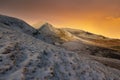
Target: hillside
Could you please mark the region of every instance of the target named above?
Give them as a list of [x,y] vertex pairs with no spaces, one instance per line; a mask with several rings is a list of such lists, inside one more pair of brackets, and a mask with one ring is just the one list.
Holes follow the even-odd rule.
[[120,40],[118,39],[114,39],[105,37],[101,35],[97,35],[92,33],[81,30],[72,29],[66,28],[64,29],[66,30],[72,34],[80,38],[93,42],[97,45],[99,45],[105,47],[106,47],[120,51]]
[[[65,50],[65,48],[61,46],[57,46],[49,43],[48,42],[41,39],[41,35],[48,32],[50,35],[54,33],[56,36],[60,37],[51,30],[52,32],[47,31],[45,27],[41,28],[37,30],[28,25],[27,26],[21,25],[21,24],[26,24],[25,22],[20,20],[20,24],[19,23],[19,19],[13,18],[8,16],[6,21],[6,16],[1,15],[0,18],[0,80],[120,80],[119,60],[115,59],[113,60],[111,59],[113,62],[116,61],[116,67],[110,65],[111,63],[110,64],[106,64],[101,61],[103,58],[101,57],[99,58],[95,56],[87,55],[86,53],[90,54],[88,53],[90,52],[85,52],[81,54],[69,50]],[[75,36],[65,31],[66,32],[65,36],[69,37],[71,39],[64,40],[65,37],[60,39],[66,42],[64,42],[64,43],[68,42],[72,40],[74,41],[72,36]],[[109,58],[108,59],[104,58],[105,61],[110,62],[111,62]],[[50,28],[52,27],[47,27],[48,30],[52,29]],[[50,39],[46,36],[43,36],[47,39]],[[3,23],[7,21],[7,24]],[[11,21],[12,23],[14,25],[11,25]],[[20,25],[23,27],[22,29]],[[58,33],[60,33],[59,30]],[[70,34],[69,35],[69,36],[66,35]],[[52,40],[51,37],[50,40]]]
[[[48,43],[65,49],[70,51],[78,53],[80,56],[83,55],[95,56],[91,59],[96,58],[93,60],[95,60],[101,63],[106,65],[106,64],[111,67],[113,67],[119,69],[119,67],[120,65],[118,64],[120,59],[120,54],[119,50],[114,49],[107,46],[103,46],[102,44],[98,42],[98,43],[94,41],[89,40],[91,39],[96,40],[101,40],[102,43],[102,40],[116,40],[114,39],[109,38],[99,35],[98,35],[91,33],[81,30],[69,29],[62,28],[60,29],[66,31],[64,32],[65,36],[69,36],[70,35],[75,36],[71,38],[75,38],[67,41],[66,41],[60,38],[63,37],[56,33],[59,32],[60,28],[56,28],[52,25],[48,23],[43,24],[45,25],[40,26],[39,31],[40,35],[39,36],[41,37],[35,37],[37,38]],[[115,64],[117,66],[111,66],[111,63]],[[65,32],[69,33],[69,35],[67,34],[65,34]],[[41,39],[41,38],[42,35],[44,39]],[[111,42],[115,44],[117,41],[115,42]],[[52,41],[51,43],[48,41]],[[77,36],[78,34],[80,36]],[[106,45],[106,44],[107,43],[103,44]],[[77,31],[77,35],[76,34]],[[104,61],[101,61],[102,60]]]
[[[105,41],[105,40],[109,41],[108,40],[110,41],[112,39],[103,36],[94,34],[80,30],[70,29],[61,28],[60,30],[60,28],[56,28],[52,25],[48,23],[43,24],[45,25],[40,26],[39,30],[38,28],[38,33],[40,34],[36,35],[36,38],[41,39],[41,40],[53,45],[61,47],[67,49],[67,50],[75,52],[81,54],[85,54],[97,56],[102,57],[112,58],[116,59],[120,59],[120,52],[115,49],[115,50],[110,48],[109,46],[108,48],[107,43],[111,43],[110,42],[104,43],[104,42],[103,43],[98,42],[95,41],[99,40],[100,41],[101,39],[101,42],[104,40]],[[104,46],[102,44],[105,43],[104,44],[105,45],[107,46]],[[115,43],[114,41],[113,43]]]

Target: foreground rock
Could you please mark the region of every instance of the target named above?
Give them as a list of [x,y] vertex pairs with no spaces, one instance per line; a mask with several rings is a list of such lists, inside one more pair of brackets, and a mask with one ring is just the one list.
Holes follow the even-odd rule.
[[11,26],[8,26],[2,23],[0,23],[0,80],[120,80],[120,71],[114,68],[111,68],[104,65],[94,60],[89,57],[82,55],[81,56],[76,53],[69,51],[67,51],[59,47],[54,46],[50,44],[44,42],[30,35],[14,29],[14,31]]

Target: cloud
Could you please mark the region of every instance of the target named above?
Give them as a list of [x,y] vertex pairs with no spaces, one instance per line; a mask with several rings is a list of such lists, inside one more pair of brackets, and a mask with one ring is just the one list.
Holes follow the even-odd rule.
[[44,11],[45,10],[46,12],[52,10],[52,11],[56,11],[56,12],[60,10],[61,12],[62,10],[69,11],[71,10],[74,11],[82,12],[87,11],[99,11],[97,10],[101,11],[104,10],[104,11],[108,10],[107,11],[118,9],[120,8],[120,0],[3,0],[1,1],[0,2],[0,8],[7,8],[11,10],[12,9],[13,11],[26,10],[24,11],[28,10],[26,11],[31,10],[31,11],[33,10],[37,11],[38,10]]
[[[88,30],[93,29],[94,32],[100,32],[104,31],[105,34],[113,31],[113,26],[114,28],[114,33],[116,30],[116,35],[119,29],[120,23],[120,0],[0,0],[0,14],[6,14],[10,16],[13,16],[24,19],[26,21],[32,24],[41,21],[47,21],[57,25],[68,26],[70,25],[79,28],[83,28]],[[82,27],[81,25],[90,25],[86,27],[84,26]]]
[[120,17],[116,17],[111,16],[104,18],[107,20],[117,21],[120,21]]

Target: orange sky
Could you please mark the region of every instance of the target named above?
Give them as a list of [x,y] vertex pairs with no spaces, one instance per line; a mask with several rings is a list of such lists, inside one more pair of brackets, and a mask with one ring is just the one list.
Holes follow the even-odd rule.
[[91,32],[114,38],[120,38],[120,0],[2,0],[4,1],[0,1],[0,14],[2,14],[17,17],[22,19],[32,25],[33,24],[44,22],[48,22],[58,27],[67,27],[81,29]]

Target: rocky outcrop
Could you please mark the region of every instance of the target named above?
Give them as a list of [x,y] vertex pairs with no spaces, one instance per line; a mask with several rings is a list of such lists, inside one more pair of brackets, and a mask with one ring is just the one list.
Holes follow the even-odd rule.
[[27,34],[31,35],[36,32],[36,28],[35,30],[33,27],[26,23],[22,20],[16,18],[10,17],[4,15],[0,15],[0,23],[4,24],[5,25],[10,27],[8,28],[15,30],[23,32]]
[[38,29],[39,33],[40,34],[36,35],[36,38],[38,38],[48,43],[53,44],[57,44],[55,43],[61,44],[65,42],[76,40],[77,40],[77,37],[75,36],[63,29],[59,29],[54,27],[50,24],[48,23],[46,23],[43,25]]

